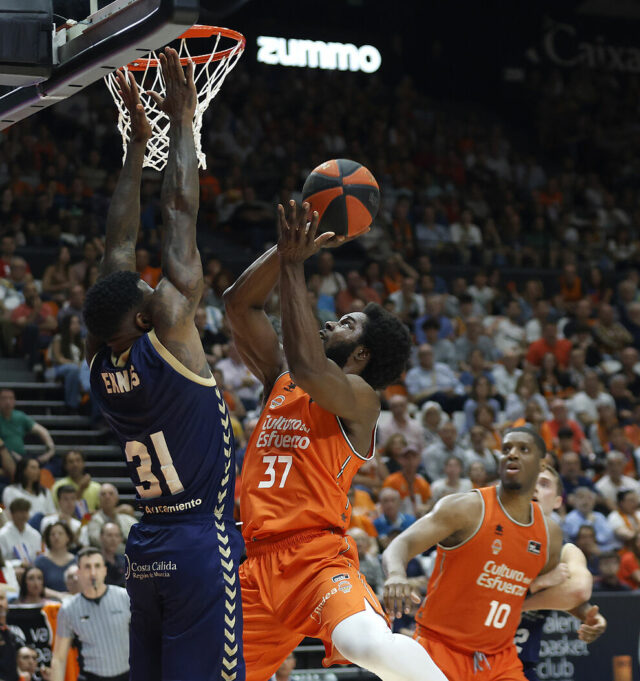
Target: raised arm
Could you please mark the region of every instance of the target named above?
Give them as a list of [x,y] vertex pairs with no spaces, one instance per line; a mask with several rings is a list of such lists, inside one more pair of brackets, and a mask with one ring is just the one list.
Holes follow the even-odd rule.
[[280,271],[277,247],[272,247],[247,268],[238,279],[224,294],[225,311],[231,328],[234,342],[245,364],[263,384],[265,398],[269,394],[276,379],[284,369],[285,361],[277,335],[265,311],[265,305],[271,292],[278,281]]
[[163,277],[152,298],[151,316],[154,329],[159,339],[172,354],[190,370],[204,378],[211,375],[194,322],[195,314],[204,289],[202,264],[196,242],[196,223],[199,204],[199,185],[197,159],[193,134],[193,118],[197,101],[197,94],[193,78],[194,65],[190,62],[185,71],[175,50],[168,48],[158,56],[166,87],[166,98],[150,92],[158,106],[169,117],[169,155],[164,175],[161,196],[163,220],[161,234],[162,267]]
[[135,250],[140,220],[140,186],[143,161],[147,143],[151,136],[152,131],[139,97],[139,92],[134,76],[130,73],[121,70],[115,73],[122,99],[131,117],[131,132],[124,165],[119,177],[107,214],[105,248],[99,271],[100,278],[119,270],[135,271]]
[[410,559],[439,543],[447,543],[455,546],[470,536],[476,529],[479,521],[482,517],[482,502],[479,494],[452,494],[440,500],[431,512],[414,523],[391,542],[382,555],[383,568],[387,576],[384,589],[384,605],[390,617],[401,617],[403,613],[410,613],[411,604],[420,602],[420,598],[414,591],[406,575],[406,567]]
[[345,419],[355,422],[375,421],[379,412],[380,404],[376,393],[363,379],[354,374],[347,374],[326,356],[318,330],[316,320],[308,300],[304,269],[304,261],[319,251],[322,246],[336,236],[331,231],[316,237],[319,219],[316,211],[311,217],[308,204],[304,203],[302,211],[298,211],[293,201],[286,219],[282,205],[279,206],[280,237],[277,248],[280,264],[280,292],[283,341],[285,356],[294,381],[323,408]]
[[[152,131],[139,97],[139,93],[135,79],[132,74],[120,70],[115,74],[122,99],[129,112],[131,123],[131,133],[124,164],[108,209],[104,252],[99,268],[98,279],[117,271],[135,271],[135,250],[140,220],[140,188],[142,168],[146,146]],[[85,356],[89,363],[103,343],[102,339],[96,338],[90,332],[85,340],[86,349]]]

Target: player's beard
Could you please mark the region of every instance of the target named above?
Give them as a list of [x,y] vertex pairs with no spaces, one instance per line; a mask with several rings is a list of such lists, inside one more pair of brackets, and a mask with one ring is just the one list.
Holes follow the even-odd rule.
[[502,484],[505,489],[510,490],[521,490],[523,486],[521,482],[517,481],[505,481],[503,480]]
[[330,347],[325,347],[325,352],[326,356],[337,364],[342,369],[358,344],[357,340],[352,342],[344,341],[338,344],[334,344]]

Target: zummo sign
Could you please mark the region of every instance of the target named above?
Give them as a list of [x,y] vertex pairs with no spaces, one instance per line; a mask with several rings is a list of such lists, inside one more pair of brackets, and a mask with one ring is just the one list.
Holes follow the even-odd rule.
[[378,49],[371,45],[365,45],[358,47],[350,43],[325,42],[316,40],[298,39],[288,39],[280,37],[258,36],[257,41],[258,49],[257,60],[262,63],[292,67],[302,67],[329,70],[334,70],[373,73],[379,69],[382,61],[381,55]]

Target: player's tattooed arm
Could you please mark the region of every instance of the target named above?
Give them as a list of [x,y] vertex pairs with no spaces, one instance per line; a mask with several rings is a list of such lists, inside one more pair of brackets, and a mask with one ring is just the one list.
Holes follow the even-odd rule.
[[105,248],[98,275],[102,277],[119,270],[135,271],[135,250],[140,220],[140,187],[143,161],[147,143],[151,135],[151,128],[141,103],[135,79],[132,74],[120,70],[116,75],[121,96],[130,114],[132,127],[124,165],[119,177],[107,214]]
[[406,575],[406,567],[410,559],[439,543],[448,546],[455,546],[463,542],[476,532],[483,518],[483,504],[479,495],[466,493],[449,495],[440,500],[431,512],[414,523],[391,542],[382,555],[383,568],[387,577],[385,582],[383,601],[388,615],[392,618],[399,617],[410,612],[414,604],[418,603],[420,599]]

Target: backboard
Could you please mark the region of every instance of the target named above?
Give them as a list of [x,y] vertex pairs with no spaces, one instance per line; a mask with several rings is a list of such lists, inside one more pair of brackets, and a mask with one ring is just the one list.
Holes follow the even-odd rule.
[[172,41],[198,21],[199,0],[115,0],[76,23],[57,16],[55,25],[52,29],[54,66],[51,77],[39,83],[11,89],[0,96],[0,130],[76,93],[81,89],[102,78],[109,72],[133,61],[137,58]]

